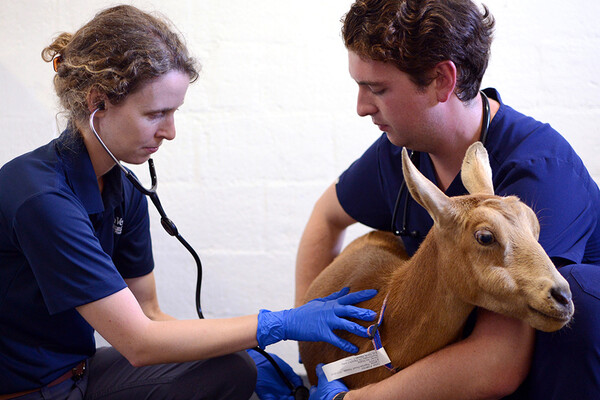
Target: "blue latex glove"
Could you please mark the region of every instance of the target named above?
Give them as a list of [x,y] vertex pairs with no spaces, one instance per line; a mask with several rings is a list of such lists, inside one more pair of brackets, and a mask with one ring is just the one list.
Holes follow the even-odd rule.
[[257,339],[261,348],[281,340],[316,341],[324,341],[336,346],[348,352],[356,353],[359,349],[349,342],[341,339],[333,333],[333,329],[342,329],[362,337],[368,337],[366,328],[344,318],[354,318],[366,321],[372,321],[378,315],[373,311],[350,305],[368,300],[376,295],[377,291],[372,289],[349,293],[349,288],[345,288],[324,298],[313,300],[306,304],[295,309],[273,312],[266,310],[261,310],[258,316]]
[[[257,368],[257,381],[255,389],[256,393],[261,400],[294,400],[291,389],[286,385],[270,362],[264,356],[258,352],[253,350],[248,350],[247,353],[251,356],[255,363]],[[271,357],[275,360],[285,375],[295,387],[301,386],[303,384],[302,380],[285,361],[274,354],[269,353]]]
[[323,365],[322,363],[317,365],[316,369],[316,373],[318,380],[318,386],[311,386],[309,400],[331,400],[336,395],[341,392],[346,392],[350,390],[343,384],[341,380],[334,380],[331,382],[328,381],[322,369]]

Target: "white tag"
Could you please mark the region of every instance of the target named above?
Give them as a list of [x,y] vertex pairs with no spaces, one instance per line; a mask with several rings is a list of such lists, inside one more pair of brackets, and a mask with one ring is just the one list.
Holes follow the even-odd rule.
[[323,371],[330,382],[333,380],[342,378],[346,376],[354,374],[382,366],[391,362],[384,348],[383,347],[378,350],[374,350],[364,353],[358,355],[352,356],[327,364],[323,366]]

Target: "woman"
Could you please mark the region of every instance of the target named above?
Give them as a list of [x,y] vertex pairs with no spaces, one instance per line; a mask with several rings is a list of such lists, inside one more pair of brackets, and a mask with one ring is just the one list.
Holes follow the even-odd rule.
[[[130,6],[120,6],[104,10],[74,34],[63,33],[41,53],[45,61],[52,61],[56,74],[54,84],[61,104],[68,114],[68,126],[59,138],[6,164],[0,171],[0,399],[71,399],[124,398],[241,399],[250,397],[256,381],[256,366],[243,350],[284,340],[324,340],[354,352],[356,347],[332,334],[332,329],[344,329],[366,337],[364,328],[343,318],[373,319],[375,313],[349,305],[373,297],[373,290],[350,294],[345,290],[295,309],[227,319],[178,321],[161,311],[156,296],[146,198],[125,178],[91,131],[90,118],[101,138],[118,160],[135,164],[144,163],[167,140],[175,138],[174,112],[182,105],[188,86],[198,75],[194,59],[166,22]],[[112,346],[95,350],[94,330],[98,331]]]

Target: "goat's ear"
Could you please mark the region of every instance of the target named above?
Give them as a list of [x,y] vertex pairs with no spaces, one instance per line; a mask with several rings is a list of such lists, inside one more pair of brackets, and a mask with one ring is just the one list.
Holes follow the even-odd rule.
[[414,200],[424,207],[437,225],[442,221],[442,217],[447,214],[450,201],[448,197],[436,186],[421,173],[413,164],[408,155],[406,148],[402,149],[402,165],[404,177],[407,187]]
[[461,173],[461,178],[464,186],[470,194],[488,194],[493,195],[494,191],[492,179],[492,173],[487,152],[484,146],[481,142],[475,142],[468,148],[462,164]]

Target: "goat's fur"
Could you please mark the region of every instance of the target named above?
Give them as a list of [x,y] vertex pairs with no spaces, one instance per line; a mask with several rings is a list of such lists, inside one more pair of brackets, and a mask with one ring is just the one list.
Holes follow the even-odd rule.
[[[350,287],[352,291],[375,288],[379,291],[375,298],[357,305],[379,312],[386,295],[388,300],[383,323],[379,330],[383,344],[395,368],[403,368],[460,338],[467,318],[476,306],[524,320],[533,327],[545,331],[558,330],[570,320],[574,310],[568,283],[559,273],[538,242],[539,226],[535,213],[515,196],[504,197],[494,196],[487,152],[479,141],[468,149],[462,166],[461,177],[469,195],[449,198],[415,168],[403,149],[403,174],[412,197],[428,211],[435,223],[413,258],[408,257],[399,238],[390,233],[375,231],[356,239],[317,277],[307,291],[306,300],[325,296],[344,287]],[[315,366],[319,363],[328,363],[350,355],[324,342],[301,342],[300,354],[312,384],[316,384]],[[346,377],[344,381],[349,388],[357,388],[389,377],[392,373],[382,366],[374,369]],[[370,341],[341,331],[336,333],[357,345],[361,353],[374,349]]]

